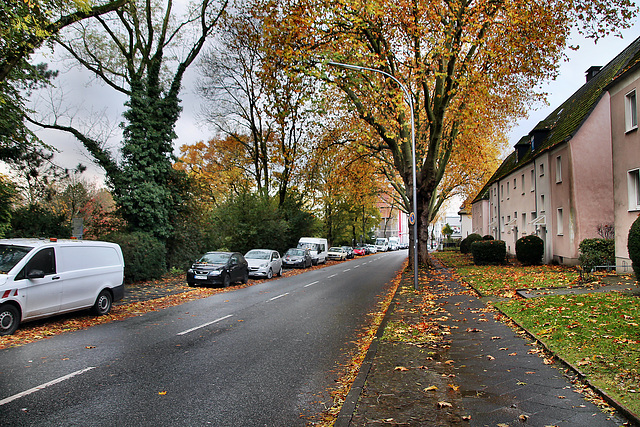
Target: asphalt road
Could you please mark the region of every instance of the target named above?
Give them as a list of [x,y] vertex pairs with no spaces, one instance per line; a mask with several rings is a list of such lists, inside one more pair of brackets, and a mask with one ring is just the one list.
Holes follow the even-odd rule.
[[20,347],[0,351],[0,425],[95,426],[166,426],[171,425],[262,426],[294,426],[307,424],[305,418],[333,405],[328,389],[333,387],[357,333],[367,322],[366,314],[374,310],[376,298],[399,269],[407,254],[406,250],[368,256],[287,278],[267,282],[133,318],[59,336]]

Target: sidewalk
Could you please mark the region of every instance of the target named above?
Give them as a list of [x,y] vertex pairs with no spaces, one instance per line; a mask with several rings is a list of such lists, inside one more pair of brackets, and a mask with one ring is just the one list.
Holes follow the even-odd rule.
[[[487,308],[474,292],[452,279],[450,270],[442,269],[428,277],[421,278],[419,294],[414,293],[411,277],[404,276],[384,321],[338,418],[335,426],[508,426],[526,425],[535,426],[621,426],[627,421],[618,414],[605,413],[595,404],[585,399],[586,389],[573,382],[563,367],[547,359],[526,334],[517,332],[496,319],[497,313]],[[412,325],[409,330],[400,328],[404,324]],[[385,341],[380,339],[386,324]]]

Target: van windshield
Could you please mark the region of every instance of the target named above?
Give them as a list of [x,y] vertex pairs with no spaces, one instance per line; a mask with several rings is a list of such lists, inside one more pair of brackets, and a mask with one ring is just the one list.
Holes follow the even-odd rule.
[[0,247],[0,274],[6,274],[34,248],[29,247],[10,245],[2,244]]
[[317,251],[318,247],[318,244],[314,243],[305,242],[301,242],[298,244],[298,248],[304,249],[305,248],[310,250],[311,251]]

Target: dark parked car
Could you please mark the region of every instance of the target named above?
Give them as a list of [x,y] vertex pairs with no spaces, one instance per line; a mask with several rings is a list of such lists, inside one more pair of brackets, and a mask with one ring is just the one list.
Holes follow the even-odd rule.
[[343,246],[341,247],[347,251],[347,259],[353,259],[355,256],[354,252],[354,248],[350,246]]
[[187,281],[189,286],[202,285],[220,285],[227,287],[234,282],[242,282],[244,285],[248,280],[248,264],[242,254],[235,252],[207,252],[197,261],[192,266],[187,272]]
[[297,267],[306,268],[311,266],[313,261],[309,249],[303,248],[289,248],[283,258],[283,266],[288,268],[293,267]]

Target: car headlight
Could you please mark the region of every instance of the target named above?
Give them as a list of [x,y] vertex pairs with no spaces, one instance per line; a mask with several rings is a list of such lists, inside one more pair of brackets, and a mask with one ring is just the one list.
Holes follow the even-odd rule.
[[219,270],[214,270],[210,272],[209,275],[213,276],[217,276],[221,274],[221,271]]
[[263,263],[265,264],[262,264],[258,267],[264,269],[266,269],[267,268],[269,264],[267,263]]

